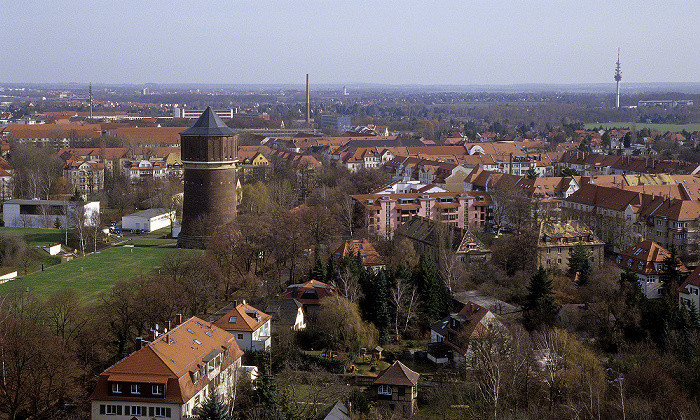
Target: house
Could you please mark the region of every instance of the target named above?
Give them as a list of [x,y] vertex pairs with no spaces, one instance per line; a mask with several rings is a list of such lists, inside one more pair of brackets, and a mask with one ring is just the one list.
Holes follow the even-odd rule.
[[70,160],[63,166],[63,175],[69,181],[71,190],[76,191],[85,199],[90,193],[104,190],[104,177],[105,167],[103,163],[95,161],[79,160]]
[[367,239],[352,239],[344,242],[336,251],[333,256],[338,262],[349,255],[353,257],[359,255],[364,266],[371,268],[376,271],[384,267],[385,263],[379,254]]
[[162,208],[154,208],[150,209],[144,210],[122,217],[122,229],[127,230],[136,231],[141,230],[149,232],[171,226],[171,224],[175,219],[175,211]]
[[678,288],[679,298],[679,306],[694,310],[696,314],[700,315],[700,266],[698,266],[685,280]]
[[94,390],[91,395],[91,418],[95,420],[147,418],[189,419],[194,415],[193,411],[202,403],[211,392],[226,394],[235,384],[243,353],[236,343],[234,336],[224,330],[195,316],[168,330],[151,332],[150,341],[100,374]]
[[568,270],[568,259],[574,247],[579,244],[584,245],[590,252],[590,261],[594,268],[600,268],[604,260],[604,249],[605,243],[599,240],[593,232],[584,224],[575,220],[569,221],[541,221],[537,247],[537,252],[538,264],[546,268],[557,268],[564,271]]
[[482,339],[495,332],[506,329],[501,322],[491,311],[473,302],[469,301],[458,313],[453,313],[431,326],[431,340],[428,346],[428,358],[435,363],[440,364],[451,362],[459,366],[464,365],[470,357],[470,341]]
[[404,416],[411,416],[416,410],[417,406],[418,382],[420,374],[413,371],[397,360],[388,368],[384,371],[380,373],[374,381],[373,386],[378,405],[387,406],[392,410],[396,411]]
[[302,330],[306,328],[305,314],[304,313],[303,306],[297,299],[282,299],[276,298],[266,304],[266,312],[275,315],[275,323],[278,328],[286,327],[294,331]]
[[305,283],[289,285],[286,291],[281,296],[282,299],[293,299],[299,302],[303,307],[305,318],[312,321],[317,316],[320,311],[320,301],[325,297],[330,296],[335,294],[335,287],[316,280],[311,280]]
[[244,351],[251,351],[270,350],[271,344],[271,320],[272,316],[261,311],[249,305],[244,300],[240,303],[234,301],[229,310],[216,319],[212,320],[215,325],[227,331],[235,336],[238,346]]
[[94,201],[87,202],[79,201],[39,200],[13,199],[3,203],[3,219],[6,227],[20,227],[55,228],[57,220],[61,227],[74,228],[78,222],[93,225],[92,221],[94,216],[99,214],[100,208],[100,201]]
[[[615,260],[619,268],[630,270],[636,274],[642,291],[648,299],[656,299],[662,296],[663,292],[662,276],[665,270],[666,259],[670,257],[670,252],[655,242],[649,240],[645,240],[633,246],[620,252]],[[678,259],[678,270],[684,275],[688,274],[689,270]]]

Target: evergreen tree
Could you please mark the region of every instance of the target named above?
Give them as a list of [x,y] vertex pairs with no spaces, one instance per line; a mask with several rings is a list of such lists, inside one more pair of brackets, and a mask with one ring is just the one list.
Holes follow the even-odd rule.
[[233,417],[229,413],[229,408],[220,398],[217,392],[210,392],[199,409],[196,419],[199,420],[233,420]]
[[685,277],[679,268],[681,263],[678,257],[676,247],[672,244],[669,250],[669,256],[664,259],[664,269],[661,276],[663,283],[665,299],[669,305],[677,306],[678,298],[678,287],[683,281]]
[[380,341],[383,343],[387,341],[388,337],[388,332],[390,324],[389,297],[390,294],[388,284],[384,270],[380,270],[376,275],[374,297],[374,306],[375,310],[373,322],[380,334]]
[[340,272],[338,264],[333,255],[331,255],[328,259],[325,270],[325,277],[328,282],[335,283],[337,280]]
[[574,275],[581,270],[582,265],[585,260],[589,260],[591,256],[589,250],[582,243],[578,243],[572,248],[571,253],[568,259],[568,263],[569,267],[568,273],[569,277]]
[[558,309],[553,296],[552,280],[550,276],[544,268],[540,266],[535,274],[531,277],[525,304],[524,309],[524,318],[523,323],[526,329],[530,330],[534,330],[544,325],[553,326]]
[[590,279],[593,269],[592,265],[589,259],[585,259],[582,263],[579,270],[579,275],[577,285],[579,286],[583,286],[587,285]]
[[535,179],[539,176],[538,175],[536,171],[533,167],[530,167],[526,173],[527,178],[530,179]]
[[318,281],[325,282],[326,280],[326,273],[325,266],[319,256],[316,260],[315,264],[310,274],[311,279],[314,279]]
[[451,294],[444,281],[439,274],[432,259],[424,254],[421,254],[418,268],[413,278],[413,283],[417,288],[418,293],[420,297],[422,315],[425,323],[423,327],[427,327],[447,314],[448,314],[451,308]]
[[276,382],[271,370],[270,362],[267,360],[259,366],[262,372],[255,381],[255,400],[257,404],[263,408],[265,418],[274,419],[280,419],[283,417],[279,408],[279,399]]

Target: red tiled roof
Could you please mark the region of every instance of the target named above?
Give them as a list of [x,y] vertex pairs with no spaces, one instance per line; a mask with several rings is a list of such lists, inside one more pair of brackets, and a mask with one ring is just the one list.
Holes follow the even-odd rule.
[[216,326],[230,332],[237,331],[243,331],[252,332],[256,330],[266,323],[272,316],[261,311],[243,302],[239,304],[230,311],[214,322]]
[[374,382],[377,385],[388,385],[411,386],[417,385],[420,374],[411,370],[398,360],[396,360],[391,366],[377,376]]

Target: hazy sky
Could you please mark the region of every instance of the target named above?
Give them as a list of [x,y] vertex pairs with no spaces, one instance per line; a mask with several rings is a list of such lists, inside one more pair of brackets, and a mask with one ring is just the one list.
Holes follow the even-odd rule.
[[187,83],[304,83],[305,73],[310,73],[312,83],[462,84],[579,83],[612,83],[617,47],[621,47],[623,82],[699,82],[700,40],[697,30],[700,1],[563,0],[559,1],[521,0],[349,1],[330,0],[182,1],[78,1],[2,0],[0,10],[0,82]]

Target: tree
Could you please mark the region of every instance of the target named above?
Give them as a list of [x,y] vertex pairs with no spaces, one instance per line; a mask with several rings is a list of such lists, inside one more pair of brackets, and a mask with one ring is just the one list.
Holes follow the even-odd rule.
[[573,276],[580,271],[584,263],[584,261],[588,261],[590,267],[590,251],[581,243],[577,243],[572,249],[568,261],[569,268],[568,273],[569,276]]
[[418,268],[415,272],[413,278],[413,283],[416,287],[420,297],[422,318],[424,322],[423,327],[427,327],[449,313],[452,297],[443,280],[440,276],[431,258],[425,254],[421,254]]
[[535,274],[531,277],[529,286],[527,287],[528,293],[524,307],[524,316],[523,323],[526,329],[531,331],[539,328],[545,325],[553,326],[555,317],[558,311],[553,295],[552,280],[548,272],[541,266]]
[[531,167],[527,170],[526,175],[528,179],[535,179],[538,177],[538,173],[536,171],[534,167]]
[[325,297],[321,301],[321,306],[316,323],[316,328],[327,335],[330,341],[335,348],[341,350],[358,351],[362,347],[372,347],[376,342],[378,333],[376,329],[373,325],[362,320],[358,306],[345,298],[337,295]]
[[210,392],[209,394],[197,411],[196,420],[233,420],[233,416],[229,415],[229,408],[220,398],[217,392]]

